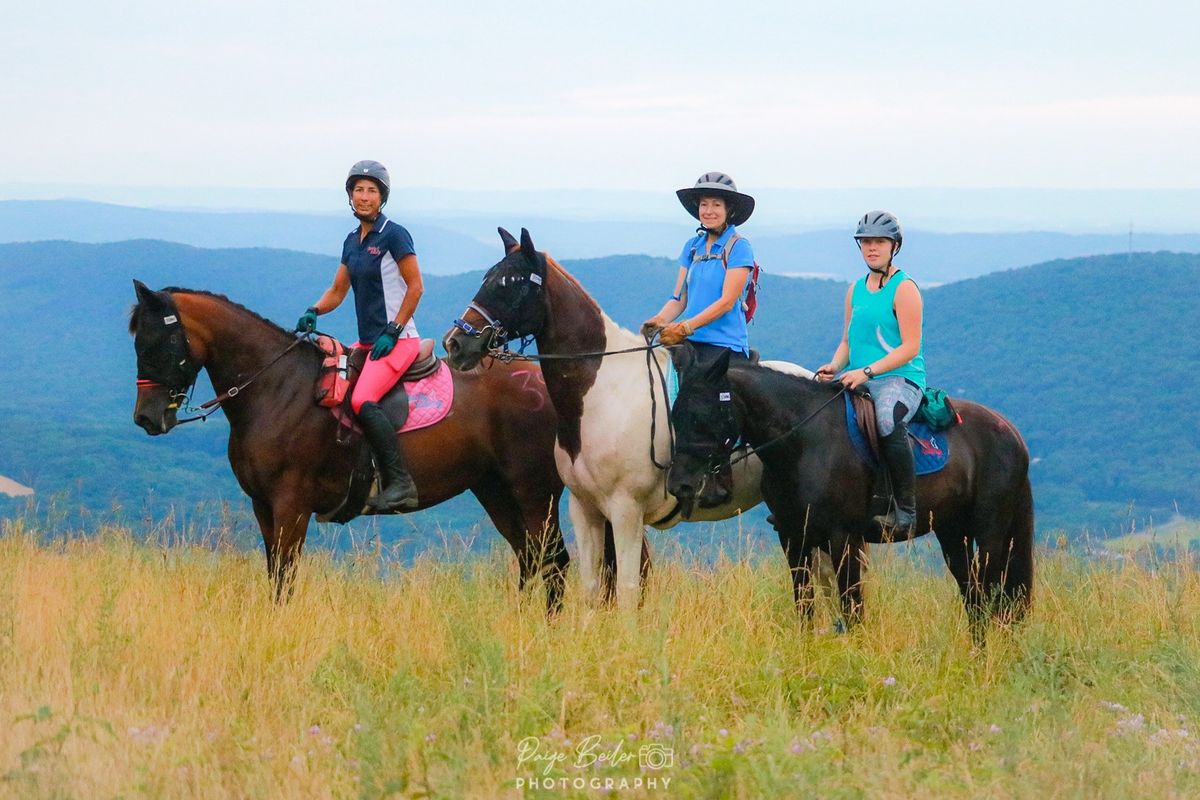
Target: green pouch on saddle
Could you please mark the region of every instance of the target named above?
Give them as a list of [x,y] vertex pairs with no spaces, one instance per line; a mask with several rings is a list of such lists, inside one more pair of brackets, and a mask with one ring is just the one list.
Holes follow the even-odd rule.
[[961,421],[956,413],[946,392],[942,389],[926,388],[924,392],[923,400],[916,413],[914,419],[924,423],[935,431],[948,429]]

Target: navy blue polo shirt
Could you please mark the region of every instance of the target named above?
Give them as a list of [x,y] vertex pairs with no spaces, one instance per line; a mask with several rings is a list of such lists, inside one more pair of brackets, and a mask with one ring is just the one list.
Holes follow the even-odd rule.
[[[344,241],[342,261],[348,269],[354,294],[360,343],[370,345],[382,334],[387,324],[395,319],[406,293],[406,285],[400,273],[398,263],[406,256],[415,254],[412,237],[405,228],[379,214],[365,238],[360,241],[360,227],[353,229]],[[414,338],[418,336],[414,321],[410,319],[401,331],[400,338]]]

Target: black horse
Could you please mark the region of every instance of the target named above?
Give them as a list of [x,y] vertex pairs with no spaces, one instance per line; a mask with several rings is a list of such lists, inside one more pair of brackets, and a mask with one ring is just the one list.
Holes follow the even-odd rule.
[[[680,376],[680,395],[672,412],[679,447],[669,477],[669,490],[685,504],[690,504],[713,470],[712,451],[731,448],[741,437],[758,451],[764,466],[762,490],[791,569],[796,602],[802,611],[811,614],[812,592],[809,580],[815,548],[830,551],[837,569],[843,611],[850,623],[862,618],[861,557],[864,542],[894,541],[870,521],[874,470],[860,459],[847,435],[847,415],[839,384],[822,383],[746,362],[731,365],[727,354],[709,366],[699,365],[690,346],[681,346],[673,353]],[[1032,600],[1034,522],[1027,447],[1015,427],[1002,416],[980,404],[956,400],[962,423],[947,431],[951,457],[942,470],[917,479],[918,521],[914,536],[935,532],[947,565],[957,582],[977,641],[989,615],[1009,620],[1021,617]],[[723,398],[726,402],[708,403],[705,393]]]

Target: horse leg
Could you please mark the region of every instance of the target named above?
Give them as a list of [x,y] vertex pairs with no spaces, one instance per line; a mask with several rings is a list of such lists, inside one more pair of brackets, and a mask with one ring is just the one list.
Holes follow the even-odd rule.
[[992,506],[994,513],[977,534],[977,558],[979,563],[981,611],[996,620],[1007,621],[1012,619],[1016,610],[1013,606],[1014,601],[1020,603],[1020,598],[1010,597],[1007,589],[1012,571],[1019,573],[1018,585],[1025,576],[1032,577],[1032,535],[1019,551],[1012,535],[1012,527],[1015,521],[1014,509],[1006,504]]
[[802,619],[811,622],[813,614],[814,594],[811,578],[816,564],[813,558],[814,549],[805,539],[804,535],[790,536],[781,528],[779,535],[787,560],[793,587],[795,607]]
[[568,511],[575,533],[579,554],[579,568],[583,597],[588,604],[597,605],[602,599],[600,592],[600,580],[604,550],[605,518],[595,507],[581,500],[576,495],[570,494],[568,502]]
[[981,645],[983,641],[985,618],[979,579],[979,572],[974,539],[967,531],[969,526],[941,521],[935,531],[947,566],[959,587],[967,615],[972,637],[976,645]]
[[498,530],[513,550],[518,564],[518,591],[524,591],[530,579],[541,569],[547,590],[547,612],[552,615],[561,608],[565,569],[569,561],[558,520],[557,497],[549,498],[545,508],[539,508],[540,504],[522,503],[515,493],[502,481],[498,479],[473,488],[473,492]]
[[836,574],[841,610],[846,626],[852,626],[862,622],[863,614],[862,575],[862,540],[842,533],[832,537],[830,554]]
[[273,584],[277,582],[278,546],[278,537],[276,537],[270,503],[256,498],[252,498],[252,507],[262,535],[264,546],[269,581]]
[[618,608],[622,610],[634,610],[640,605],[643,567],[643,559],[645,532],[644,527],[644,516],[641,506],[627,496],[612,499],[608,511],[612,524],[617,566],[616,580]]
[[272,531],[278,538],[274,549],[277,557],[275,580],[276,601],[281,602],[290,597],[294,587],[294,581],[297,564],[296,560],[300,554],[305,540],[312,511],[295,497],[301,493],[297,492],[284,492],[275,498],[271,505]]

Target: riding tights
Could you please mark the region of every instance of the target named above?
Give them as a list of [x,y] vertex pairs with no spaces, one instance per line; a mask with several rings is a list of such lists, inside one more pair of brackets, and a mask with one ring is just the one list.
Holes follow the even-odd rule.
[[[381,359],[373,360],[368,357],[354,389],[351,399],[352,410],[357,414],[365,402],[378,402],[395,384],[416,359],[420,350],[420,340],[415,337],[399,339],[391,351]],[[359,347],[370,347],[359,342]]]
[[902,423],[906,425],[915,414],[922,399],[922,392],[915,384],[902,377],[892,376],[872,379],[867,383],[876,411],[876,417],[879,434],[884,437],[888,436]]

